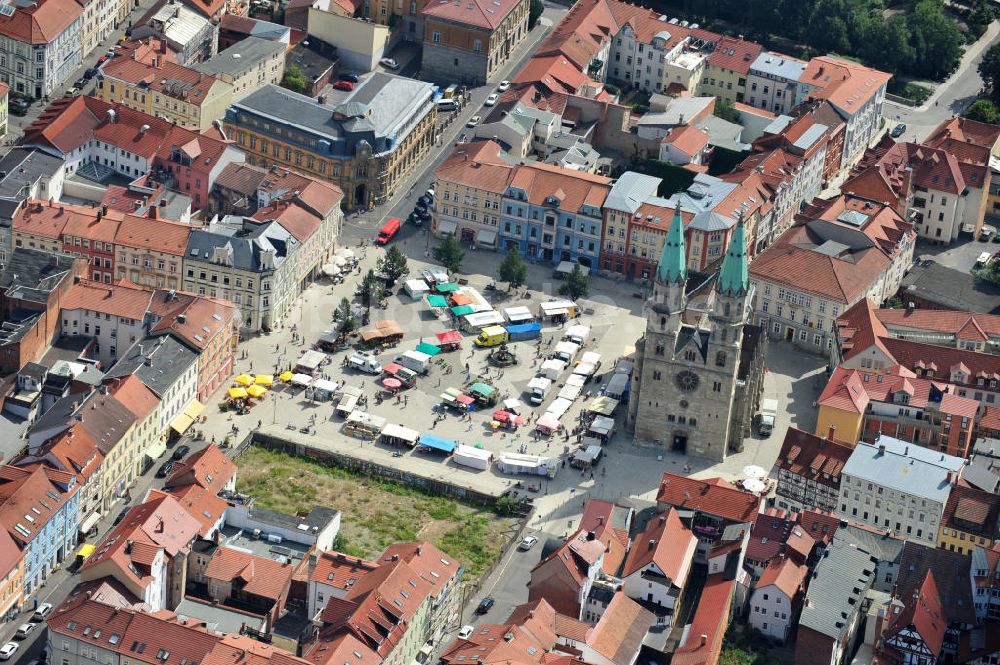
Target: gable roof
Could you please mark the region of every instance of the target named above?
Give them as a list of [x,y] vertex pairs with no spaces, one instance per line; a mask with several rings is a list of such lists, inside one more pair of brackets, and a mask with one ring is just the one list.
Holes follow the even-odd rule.
[[851,447],[831,439],[817,436],[794,427],[789,427],[775,462],[776,467],[807,480],[835,488],[839,486],[840,474],[851,453]]
[[760,505],[760,497],[731,487],[713,484],[705,480],[699,480],[668,472],[664,472],[657,494],[657,503],[680,509],[695,510],[737,522],[754,522],[758,514]]
[[618,590],[587,638],[587,645],[615,665],[632,665],[648,632],[655,620],[654,615],[626,595],[623,590]]
[[676,510],[671,509],[666,512],[652,517],[647,524],[645,530],[634,538],[622,571],[622,578],[627,577],[643,569],[651,563],[677,587],[683,588],[699,541],[694,533],[681,522]]
[[276,601],[280,599],[286,587],[290,582],[293,571],[292,563],[280,562],[270,558],[257,556],[248,552],[227,547],[219,547],[210,560],[204,574],[206,578],[214,579],[226,582],[242,582],[241,591],[250,594]]
[[218,494],[234,478],[237,472],[236,464],[216,444],[210,444],[204,448],[189,455],[173,466],[173,470],[164,483],[164,488],[169,489],[190,485],[197,485]]
[[890,639],[906,628],[911,628],[916,631],[935,658],[940,654],[947,626],[944,620],[940,600],[932,571],[928,570],[919,588],[912,597],[901,598],[902,608],[897,605],[893,605],[885,633]]
[[[685,643],[678,647],[670,665],[714,665],[719,662],[725,634],[729,624],[731,606],[736,586],[736,580],[726,580],[724,573],[716,573],[708,576],[693,616]],[[706,638],[703,645],[701,638],[704,634]]]
[[793,601],[804,588],[804,582],[809,570],[807,566],[795,562],[788,558],[778,558],[771,561],[765,569],[755,586],[755,590],[763,589],[769,586],[773,586],[780,590],[785,596]]

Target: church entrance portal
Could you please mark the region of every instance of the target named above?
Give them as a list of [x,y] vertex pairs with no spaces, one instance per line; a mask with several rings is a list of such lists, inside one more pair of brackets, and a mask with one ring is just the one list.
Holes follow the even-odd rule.
[[687,442],[688,438],[686,434],[680,433],[676,433],[673,437],[671,451],[679,453],[686,454],[687,450]]

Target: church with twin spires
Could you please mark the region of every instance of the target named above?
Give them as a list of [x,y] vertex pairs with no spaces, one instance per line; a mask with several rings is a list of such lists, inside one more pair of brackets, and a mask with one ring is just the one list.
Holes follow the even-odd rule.
[[750,435],[753,416],[757,411],[763,386],[767,339],[758,326],[751,325],[753,288],[749,280],[745,230],[742,218],[736,225],[718,273],[689,282],[683,224],[679,205],[669,228],[653,281],[652,291],[646,304],[647,320],[645,335],[637,341],[631,384],[627,424],[640,444],[657,446],[669,451],[722,461],[729,453],[743,450],[743,439]]

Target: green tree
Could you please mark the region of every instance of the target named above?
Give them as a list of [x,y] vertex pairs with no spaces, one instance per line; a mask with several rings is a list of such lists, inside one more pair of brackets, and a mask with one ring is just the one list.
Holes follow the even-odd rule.
[[395,284],[400,278],[409,272],[407,258],[396,245],[391,245],[379,262],[377,263],[377,271],[386,276],[389,285]]
[[509,250],[500,266],[498,271],[499,279],[508,283],[508,291],[518,288],[526,283],[527,273],[527,267],[520,254],[515,250]]
[[370,309],[377,300],[382,288],[381,281],[376,277],[373,269],[369,269],[369,271],[365,274],[359,287],[359,294],[363,306]]
[[962,53],[962,37],[955,23],[944,14],[942,0],[919,0],[908,18],[908,24],[913,37],[911,41],[917,53],[926,55],[933,53],[933,57],[921,57],[914,61],[913,74],[937,80],[941,80],[955,69]]
[[559,289],[559,294],[569,298],[574,301],[587,295],[589,291],[589,278],[583,271],[580,265],[577,263],[570,274],[566,276],[563,283]]
[[738,124],[740,119],[739,113],[730,102],[721,99],[717,99],[715,104],[714,115],[728,121]]
[[448,234],[437,247],[433,250],[433,257],[439,262],[451,273],[455,273],[461,270],[465,252],[463,251],[459,242],[454,234]]
[[972,8],[967,18],[967,23],[971,32],[977,39],[984,34],[988,26],[995,18],[994,14],[985,1],[981,0]]
[[723,650],[720,655],[719,665],[754,665],[757,659],[755,654],[740,648],[730,647]]
[[308,81],[302,69],[298,66],[293,64],[286,68],[284,75],[281,82],[281,86],[298,93],[305,94],[309,88]]
[[544,6],[542,0],[530,0],[529,8],[528,25],[529,30],[533,28],[544,11]]
[[1000,120],[1000,112],[991,100],[987,99],[979,99],[967,108],[963,114],[967,118],[983,122],[997,124]]
[[341,336],[345,336],[351,333],[356,327],[356,323],[351,304],[345,296],[339,303],[336,313],[336,317],[339,322],[339,332]]
[[1000,100],[1000,44],[994,44],[984,53],[983,57],[978,66],[978,71],[983,81],[987,93],[994,100]]

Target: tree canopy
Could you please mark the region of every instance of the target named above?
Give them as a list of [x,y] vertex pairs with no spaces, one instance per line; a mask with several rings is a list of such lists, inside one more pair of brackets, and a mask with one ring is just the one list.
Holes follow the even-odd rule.
[[309,86],[308,81],[303,70],[297,65],[293,64],[286,68],[281,82],[281,86],[298,93],[305,94],[308,90]]
[[998,123],[1000,120],[1000,112],[992,101],[988,99],[979,99],[967,108],[963,114],[967,118],[988,123]]
[[508,250],[503,261],[499,267],[498,274],[500,281],[508,282],[508,290],[515,289],[525,284],[527,277],[527,267],[520,254],[515,250]]
[[559,289],[559,294],[567,297],[574,301],[587,295],[589,291],[589,279],[586,273],[585,274],[578,263],[574,265],[572,272],[567,275]]
[[465,253],[454,234],[448,234],[437,247],[434,248],[433,253],[434,258],[444,266],[451,273],[460,272]]
[[407,259],[400,249],[396,246],[392,244],[388,249],[383,257],[378,261],[377,268],[378,272],[386,276],[388,285],[395,284],[401,277],[409,272]]

